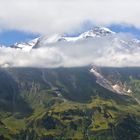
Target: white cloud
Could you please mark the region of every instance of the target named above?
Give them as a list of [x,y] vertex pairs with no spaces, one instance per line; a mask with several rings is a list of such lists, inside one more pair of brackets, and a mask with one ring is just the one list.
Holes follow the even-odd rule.
[[[92,21],[98,25],[108,25],[114,23],[124,23],[132,25],[136,27],[140,28],[140,18],[139,20],[140,7],[139,9],[140,1],[138,0],[0,0],[0,29],[15,29],[30,32],[36,32],[42,34],[47,34],[62,33],[67,31],[71,31],[75,29],[82,24],[85,20]],[[140,58],[139,56],[140,52],[139,48],[131,50],[126,49],[118,44],[111,44],[111,42],[105,39],[93,40],[86,41],[81,41],[74,44],[70,43],[54,44],[57,47],[54,46],[47,48],[36,49],[29,53],[9,48],[0,48],[0,66],[16,66],[20,67],[24,66],[33,67],[58,67],[62,66],[66,67],[77,66],[83,66],[93,64],[103,66],[140,66]]]
[[[91,65],[106,66],[120,67],[129,66],[140,66],[140,56],[139,58],[140,51],[140,47],[136,46],[126,46],[128,47],[122,45],[117,41],[111,41],[115,39],[114,38],[112,39],[104,37],[105,38],[92,39],[90,38],[82,41],[78,41],[74,43],[66,42],[60,42],[47,47],[45,46],[41,48],[37,49],[34,49],[30,52],[25,52],[21,50],[9,48],[0,48],[0,66],[5,67],[9,66],[12,67],[45,67],[49,68],[62,67],[74,67]],[[119,35],[120,36],[115,36],[115,37],[119,38],[121,36]],[[124,39],[127,40],[127,38]]]
[[0,0],[0,26],[1,28],[10,29],[15,29],[45,34],[62,33],[66,31],[73,30],[82,23],[87,20],[91,20],[92,21],[96,24],[103,25],[108,25],[114,23],[124,23],[133,25],[136,27],[140,28],[140,18],[139,20],[140,7],[139,9],[140,1],[138,0]]

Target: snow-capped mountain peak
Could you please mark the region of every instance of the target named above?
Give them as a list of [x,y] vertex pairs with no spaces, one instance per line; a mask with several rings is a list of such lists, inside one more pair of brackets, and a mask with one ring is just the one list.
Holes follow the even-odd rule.
[[97,37],[101,37],[115,34],[116,33],[107,28],[101,27],[97,27],[93,28],[93,29],[82,33],[78,36],[74,37],[76,36],[72,37],[74,36],[67,36],[59,34],[56,34],[52,36],[48,37],[49,36],[44,36],[39,39],[39,42],[40,46],[45,46],[45,45],[54,43],[62,41],[73,42],[80,40],[81,40],[85,39],[89,37],[93,38]]
[[94,30],[89,30],[91,31],[87,31],[81,34],[80,37],[83,38],[91,37],[95,37],[97,35],[92,31]]
[[35,38],[37,39],[34,39],[28,42],[22,43],[16,43],[10,47],[14,48],[19,49],[20,49],[24,51],[28,52],[35,46],[39,39],[40,38]]
[[80,35],[80,37],[84,38],[93,37],[101,37],[109,35],[112,35],[116,33],[107,28],[103,27],[94,27],[93,29],[85,32]]
[[111,43],[112,41],[113,45],[118,45],[122,48],[130,49],[135,48],[140,48],[140,40],[136,39],[126,40],[124,40],[120,38],[118,38],[117,33],[114,32],[107,28],[103,27],[94,27],[94,28],[88,31],[84,32],[77,36],[69,36],[58,34],[53,35],[49,37],[50,36],[43,36],[35,39],[28,42],[22,43],[16,43],[10,47],[23,50],[24,51],[29,52],[33,49],[39,48],[42,47],[47,47],[51,44],[56,43],[63,41],[68,42],[76,42],[82,40],[87,40],[85,39],[89,38],[93,39],[91,38],[97,39],[95,38],[109,37]]
[[92,30],[97,33],[98,32],[99,33],[103,33],[114,34],[116,33],[112,31],[108,28],[104,27],[96,27]]

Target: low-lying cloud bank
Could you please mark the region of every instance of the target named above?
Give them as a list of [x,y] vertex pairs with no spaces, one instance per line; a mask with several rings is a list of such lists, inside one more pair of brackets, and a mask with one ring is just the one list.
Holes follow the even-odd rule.
[[32,49],[31,52],[25,52],[21,50],[12,48],[0,48],[0,66],[3,67],[36,67],[38,68],[43,67],[47,68],[66,67],[75,67],[91,65],[104,66],[120,67],[133,66],[140,66],[140,47],[138,46],[128,46],[120,44],[115,38],[100,38],[96,39],[90,38],[82,41],[72,42],[66,42],[64,41],[50,45],[51,46],[46,46],[36,49]]

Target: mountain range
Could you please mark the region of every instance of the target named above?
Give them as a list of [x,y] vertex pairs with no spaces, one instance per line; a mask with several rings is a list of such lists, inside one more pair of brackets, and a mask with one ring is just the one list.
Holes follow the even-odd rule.
[[[140,67],[105,67],[92,64],[92,65],[69,67],[58,67],[54,68],[46,67],[0,67],[0,140],[140,140]],[[126,51],[130,53],[134,50],[139,50],[140,46],[140,41],[137,39],[120,37],[121,35],[103,27],[97,27],[89,31],[83,33],[76,37],[71,37],[64,35],[54,35],[50,37],[45,36],[37,38],[26,43],[16,43],[8,47],[3,46],[0,48],[10,48],[11,51],[18,50],[23,51],[23,54],[30,53],[36,49],[57,46],[56,44],[66,43],[73,43],[87,41],[92,39],[107,38],[111,43],[113,48],[113,44],[119,44],[118,51]]]
[[[139,47],[140,45],[140,40],[135,38],[131,38],[126,40],[121,39],[116,37],[117,34],[120,34],[115,32],[107,28],[103,27],[94,27],[93,29],[88,31],[84,32],[77,36],[68,36],[64,34],[64,35],[57,34],[50,36],[42,36],[29,41],[29,42],[16,43],[10,46],[7,47],[9,47],[19,49],[23,49],[21,50],[29,52],[33,49],[38,48],[44,46],[45,46],[59,42],[64,42],[62,41],[69,42],[76,42],[82,40],[86,40],[88,38],[93,38],[93,39],[105,37],[109,37],[110,39],[114,38],[112,39],[114,40],[110,40],[114,43],[119,43],[123,46],[128,48],[135,47]],[[6,47],[3,45],[1,45],[1,47]]]

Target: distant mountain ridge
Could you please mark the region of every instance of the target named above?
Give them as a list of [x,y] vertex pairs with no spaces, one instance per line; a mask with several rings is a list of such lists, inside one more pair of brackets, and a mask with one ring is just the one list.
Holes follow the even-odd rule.
[[[112,37],[113,39],[113,43],[119,43],[123,46],[127,47],[127,48],[131,46],[136,47],[140,47],[140,40],[134,38],[130,40],[126,41],[125,40],[116,38],[115,35],[119,34],[115,32],[110,30],[110,29],[103,27],[95,27],[91,30],[87,30],[89,31],[84,32],[77,36],[69,36],[58,34],[57,34],[50,36],[42,36],[34,39],[28,42],[16,43],[10,46],[9,47],[17,49],[20,49],[24,51],[29,52],[33,49],[35,48],[39,48],[43,46],[45,46],[59,42],[65,41],[66,42],[76,42],[82,40],[86,40],[88,38],[92,38],[97,39],[95,38]],[[2,44],[1,47],[4,47]],[[110,41],[112,41],[111,39]]]

